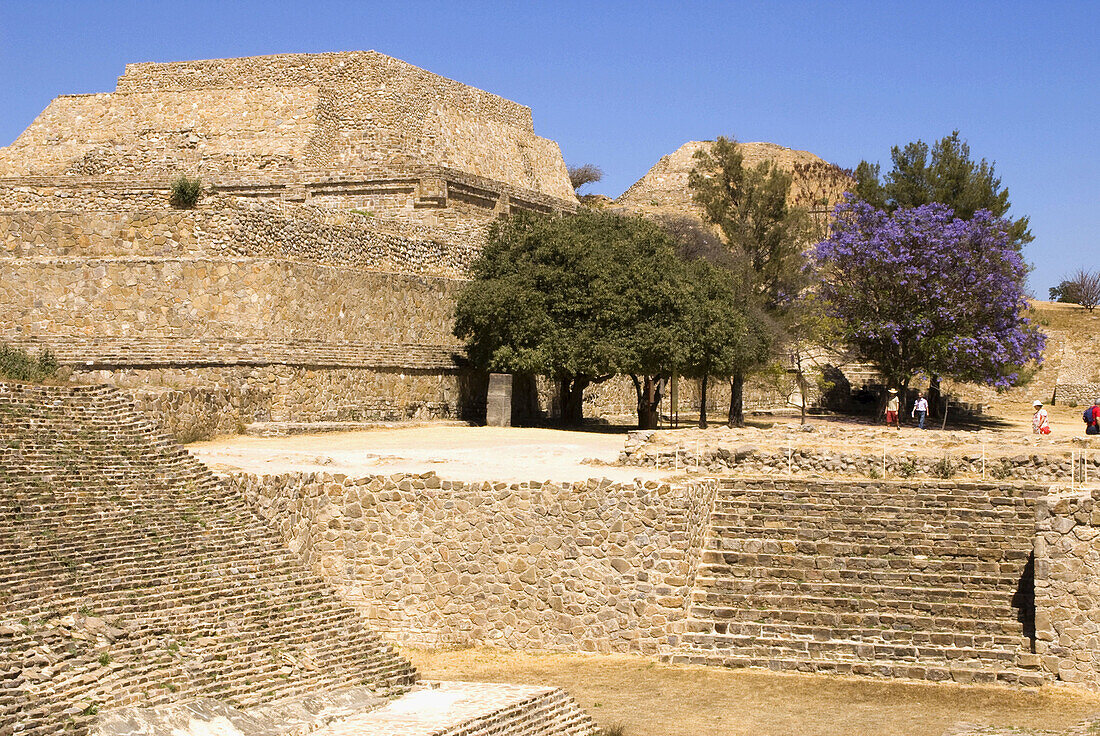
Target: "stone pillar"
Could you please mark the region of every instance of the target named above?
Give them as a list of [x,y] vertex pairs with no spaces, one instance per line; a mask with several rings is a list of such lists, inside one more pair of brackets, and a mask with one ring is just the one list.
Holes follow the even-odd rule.
[[1060,680],[1100,690],[1100,505],[1090,492],[1071,494],[1060,494],[1038,500],[1036,508],[1035,571],[1035,625],[1036,649],[1042,668]]
[[504,427],[511,426],[512,414],[512,375],[492,373],[489,377],[486,416],[486,425]]

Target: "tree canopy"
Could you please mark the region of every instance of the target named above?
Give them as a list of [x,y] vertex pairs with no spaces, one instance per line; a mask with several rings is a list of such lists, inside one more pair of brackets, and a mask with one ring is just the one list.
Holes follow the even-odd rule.
[[582,211],[575,216],[561,219],[521,212],[493,225],[486,247],[471,268],[473,279],[459,294],[456,309],[455,334],[466,342],[468,355],[477,366],[494,371],[547,374],[559,382],[564,420],[574,423],[580,421],[581,393],[586,386],[618,374],[631,374],[639,388],[639,408],[653,411],[654,392],[649,390],[646,407],[642,407],[642,382],[650,389],[653,377],[668,376],[685,364],[707,337],[689,334],[700,324],[687,318],[699,307],[694,304],[704,293],[694,287],[700,271],[691,270],[676,256],[672,240],[654,222],[600,211]]
[[703,208],[705,220],[719,228],[728,249],[736,256],[742,256],[752,290],[764,309],[779,310],[804,284],[803,267],[803,249],[811,239],[812,223],[805,210],[788,204],[791,176],[766,159],[753,167],[747,167],[737,141],[720,136],[711,147],[696,151],[696,165],[688,178],[694,201]]
[[[746,166],[740,147],[734,139],[719,137],[711,146],[695,153],[696,165],[688,178],[694,201],[702,207],[705,221],[720,229],[727,254],[724,258],[709,258],[712,262],[732,272],[743,286],[741,300],[750,315],[754,309],[769,316],[774,327],[807,283],[804,249],[813,239],[814,225],[806,209],[789,205],[792,177],[767,159],[753,167]],[[743,424],[743,387],[745,373],[767,361],[767,351],[754,350],[744,354],[757,356],[757,361],[739,361],[730,376],[731,396],[728,422],[732,427]],[[777,332],[773,329],[768,344],[774,343]],[[703,248],[702,252],[713,252],[713,248]]]
[[968,220],[980,210],[986,210],[996,217],[1006,219],[1009,239],[1018,247],[1033,240],[1027,216],[1012,220],[1006,216],[1010,207],[1008,191],[995,174],[995,165],[983,159],[976,162],[972,159],[968,143],[961,139],[959,131],[955,130],[930,146],[922,140],[891,148],[892,169],[882,178],[880,165],[862,161],[855,170],[855,183],[852,193],[858,198],[878,208],[892,212],[900,208],[915,207],[936,202],[949,206],[960,219]]
[[1024,314],[1027,305],[1023,290],[1026,267],[1009,233],[1013,225],[985,210],[977,210],[970,219],[959,218],[944,204],[929,204],[887,212],[852,197],[837,207],[830,236],[816,247],[814,256],[824,276],[820,295],[846,342],[882,372],[889,384],[903,390],[917,372],[1004,387],[1016,384],[1024,364],[1041,361],[1045,338]]
[[588,184],[601,181],[603,177],[603,172],[601,168],[591,163],[581,164],[582,165],[568,167],[567,170],[571,185],[575,191]]

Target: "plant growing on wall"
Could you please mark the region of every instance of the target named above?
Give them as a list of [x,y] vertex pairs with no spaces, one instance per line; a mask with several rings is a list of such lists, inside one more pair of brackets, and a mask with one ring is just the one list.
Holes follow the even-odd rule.
[[32,357],[27,351],[0,343],[0,378],[35,383],[54,377],[58,373],[59,365],[55,356],[47,349],[42,349],[36,357]]
[[178,208],[189,209],[194,207],[202,195],[203,191],[202,181],[198,177],[192,178],[182,174],[171,182],[171,191],[170,200],[172,205]]

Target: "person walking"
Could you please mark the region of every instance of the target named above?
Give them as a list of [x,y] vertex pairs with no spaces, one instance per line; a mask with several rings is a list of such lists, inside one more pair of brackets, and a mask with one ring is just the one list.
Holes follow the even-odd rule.
[[896,389],[891,388],[888,392],[889,396],[886,406],[885,413],[886,426],[890,428],[891,424],[900,431],[899,416],[900,405]]
[[918,425],[921,430],[925,429],[925,423],[929,408],[928,402],[921,392],[918,392],[916,400],[913,407],[912,416],[918,420]]
[[1085,433],[1088,435],[1100,435],[1100,398],[1096,398],[1092,407],[1085,411],[1084,416],[1086,423]]
[[1048,414],[1041,401],[1036,400],[1033,404],[1034,410],[1032,421],[1033,433],[1036,434],[1046,435],[1051,433]]

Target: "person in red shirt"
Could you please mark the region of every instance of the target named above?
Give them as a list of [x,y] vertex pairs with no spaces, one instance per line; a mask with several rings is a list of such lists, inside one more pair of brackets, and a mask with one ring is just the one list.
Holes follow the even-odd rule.
[[1100,435],[1100,398],[1096,398],[1093,405],[1085,414],[1086,418],[1086,428],[1085,433],[1089,435]]

